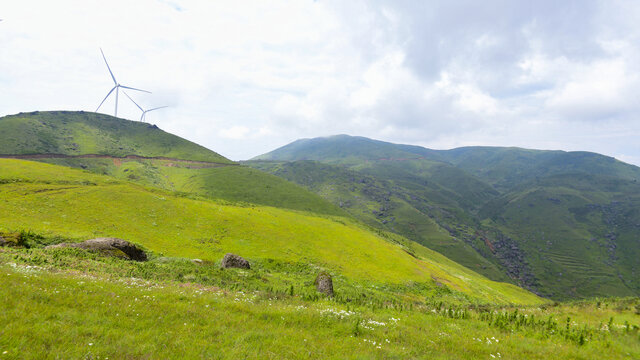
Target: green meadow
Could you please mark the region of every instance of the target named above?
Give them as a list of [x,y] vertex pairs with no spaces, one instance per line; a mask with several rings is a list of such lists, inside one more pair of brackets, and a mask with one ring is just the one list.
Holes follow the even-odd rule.
[[[640,359],[640,299],[610,280],[615,276],[629,288],[634,264],[635,200],[615,201],[637,188],[632,178],[556,174],[537,181],[534,187],[525,182],[504,184],[496,174],[470,174],[435,160],[423,161],[422,156],[448,156],[451,164],[467,164],[472,172],[473,153],[435,154],[421,148],[346,139],[362,148],[354,153],[333,146],[333,163],[266,161],[248,163],[254,168],[236,164],[209,150],[145,124],[90,113],[40,112],[0,117],[0,155],[41,154],[37,161],[0,158],[0,359],[266,359],[595,359]],[[518,279],[504,272],[503,265],[483,250],[478,228],[489,238],[491,230],[530,241],[523,249],[539,256],[527,258],[546,288],[563,289],[573,284],[576,294],[619,295],[557,303],[516,286]],[[118,237],[137,245],[147,253],[148,260],[141,262],[74,248],[45,248],[60,243],[78,242],[97,237]],[[251,262],[251,269],[222,269],[221,260],[226,253],[238,254]],[[332,276],[335,294],[331,297],[318,292],[313,281],[322,271]],[[498,153],[493,166],[498,174],[511,163]],[[586,246],[571,248],[594,232],[600,236]],[[616,163],[620,176],[633,176],[633,170]],[[557,242],[553,231],[562,234],[566,247],[541,242]],[[322,145],[314,141],[310,154],[322,154]],[[612,238],[626,254],[611,253]],[[363,156],[385,157],[382,162],[361,161]],[[296,142],[296,152],[304,150],[304,143]],[[553,273],[572,269],[561,278]],[[472,242],[464,236],[477,232]],[[615,274],[607,260],[618,266]],[[402,156],[400,163],[388,160]]]
[[[3,326],[0,332],[0,356],[5,359],[40,359],[73,358],[107,359],[134,358],[207,358],[288,359],[292,358],[361,359],[367,358],[504,359],[592,359],[604,356],[609,359],[631,359],[640,357],[640,338],[638,321],[639,299],[604,299],[578,303],[517,307],[455,307],[434,303],[409,308],[395,307],[380,308],[359,304],[344,303],[328,298],[306,300],[298,295],[203,285],[193,281],[151,281],[129,276],[122,277],[107,270],[91,272],[31,265],[14,250],[0,250],[0,292],[4,300],[0,304],[0,320]],[[241,270],[226,270],[229,278],[243,276]],[[74,257],[71,253],[58,252],[57,258]],[[127,260],[119,260],[126,269]]]
[[134,184],[74,169],[28,161],[0,159],[3,171],[0,175],[0,231],[7,232],[25,230],[48,236],[54,235],[79,240],[97,237],[119,237],[138,244],[149,250],[162,256],[196,258],[215,262],[227,252],[237,253],[249,259],[269,259],[313,265],[354,280],[369,280],[391,284],[401,284],[412,281],[433,284],[440,281],[478,301],[493,302],[540,303],[542,299],[513,285],[493,282],[417,244],[403,245],[408,243],[391,234],[373,233],[362,225],[344,217],[326,216],[267,207],[177,196],[167,191]]

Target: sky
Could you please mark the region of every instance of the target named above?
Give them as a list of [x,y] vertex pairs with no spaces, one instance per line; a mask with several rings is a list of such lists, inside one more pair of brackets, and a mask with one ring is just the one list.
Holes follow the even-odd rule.
[[[102,48],[119,84],[148,90],[153,93],[127,92],[142,107],[170,106],[147,114],[147,122],[209,148],[233,160],[246,160],[298,139],[339,134],[347,134],[438,149],[477,145],[594,151],[640,166],[640,1],[549,1],[477,0],[443,1],[321,0],[225,1],[203,0],[69,1],[3,0],[0,11],[0,116],[39,110],[94,110],[114,85],[100,53]],[[121,93],[118,116],[139,121],[141,111]],[[113,96],[98,111],[114,115]]]

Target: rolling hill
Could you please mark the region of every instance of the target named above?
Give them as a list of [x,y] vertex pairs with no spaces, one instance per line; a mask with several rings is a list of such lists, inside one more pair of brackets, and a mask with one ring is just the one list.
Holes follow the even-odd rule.
[[[77,169],[22,160],[2,159],[0,163],[0,232],[7,233],[24,229],[41,234],[72,239],[111,236],[127,239],[163,256],[194,258],[215,262],[227,252],[239,253],[256,263],[274,261],[278,263],[295,265],[304,272],[308,267],[328,270],[352,284],[365,281],[369,284],[390,285],[418,282],[432,289],[437,288],[436,281],[443,283],[472,301],[485,302],[540,303],[541,299],[513,285],[493,282],[457,264],[434,252],[390,235],[376,235],[349,219],[342,217],[322,217],[312,213],[300,213],[276,208],[253,205],[240,206],[211,200],[186,198],[164,190],[146,187],[106,176],[93,174]],[[281,272],[280,277],[295,277],[296,271]]]
[[46,112],[23,113],[0,118],[0,157],[26,159],[78,168],[164,189],[235,202],[243,202],[337,215],[346,215],[342,210],[318,196],[294,184],[269,174],[239,165],[206,148],[161,130],[154,125],[121,119],[102,114],[82,112],[52,111]]
[[[479,296],[471,289],[488,280],[459,265],[432,251],[393,235],[373,235],[370,229],[354,223],[346,211],[298,185],[258,170],[236,164],[207,149],[143,123],[129,121],[105,115],[79,112],[38,112],[0,118],[0,132],[7,141],[3,146],[4,157],[23,158],[49,164],[13,159],[2,160],[2,180],[7,207],[3,209],[1,231],[18,231],[22,229],[74,239],[93,236],[118,236],[133,240],[156,252],[171,256],[196,257],[210,261],[227,251],[241,252],[255,259],[312,263],[316,266],[343,271],[349,277],[358,281],[378,279],[387,283],[400,283],[408,281],[447,283],[471,298]],[[465,272],[462,276],[443,277],[450,267]],[[492,283],[523,294],[530,295],[510,285]],[[460,278],[475,279],[464,286],[459,284]],[[499,302],[502,296],[497,293],[486,297]],[[435,263],[418,262],[418,258],[432,259]],[[377,248],[376,241],[392,246]],[[483,289],[479,293],[488,294],[493,290]],[[384,273],[391,271],[386,281]]]
[[[374,226],[396,232],[435,250],[493,279],[506,275],[513,281],[548,297],[560,299],[601,295],[640,295],[640,285],[638,281],[640,222],[637,212],[640,168],[595,153],[532,150],[517,148],[471,147],[448,150],[433,150],[415,146],[393,144],[359,137],[339,136],[299,140],[245,163],[300,184],[332,201],[356,217]],[[370,187],[363,194],[360,187]]]
[[[83,113],[41,113],[22,116],[25,124],[0,118],[4,137],[16,139],[15,126],[23,128],[20,150],[8,148],[0,162],[0,306],[0,357],[13,359],[72,358],[364,358],[594,358],[606,350],[611,359],[638,355],[637,328],[638,299],[599,299],[588,302],[556,304],[511,284],[493,281],[411,240],[377,227],[392,209],[409,223],[387,221],[390,227],[418,224],[414,234],[439,233],[438,241],[458,245],[440,217],[476,222],[471,212],[499,226],[504,202],[514,201],[475,177],[459,169],[435,161],[411,166],[435,177],[461,177],[454,183],[434,182],[422,193],[418,190],[422,178],[407,170],[399,183],[417,192],[407,192],[396,185],[392,176],[378,180],[373,167],[370,173],[312,161],[259,163],[306,181],[303,187],[252,168],[234,164],[203,150],[195,160],[168,145],[156,153],[152,143],[141,145],[157,129],[143,125],[138,139],[129,140],[129,152],[110,152],[110,126],[100,128],[100,136],[83,139],[102,151],[73,154],[60,153],[66,147],[61,140],[55,149],[33,151],[40,142],[30,117],[48,117],[54,131],[67,115],[82,123]],[[139,262],[73,248],[45,248],[49,245],[107,236],[121,237],[145,249],[148,260]],[[221,269],[220,258],[229,251],[248,258],[252,269]],[[433,207],[432,218],[418,210],[420,196],[441,194],[442,207]],[[318,293],[313,280],[321,272],[333,276],[334,297]],[[166,142],[187,150],[199,147],[163,134]],[[323,199],[336,194],[350,198],[351,207]],[[367,205],[375,210],[358,222],[354,210]],[[469,252],[501,276],[500,267],[473,252]],[[117,128],[140,126],[121,119],[111,119]],[[487,202],[483,207],[468,201],[469,196]],[[319,196],[303,188],[317,183]],[[589,211],[577,207],[576,214],[591,218]],[[609,184],[620,191],[627,191],[624,184]],[[386,209],[376,208],[378,200],[390,205]],[[77,143],[73,135],[61,139]],[[332,180],[337,185],[321,186]]]
[[46,112],[21,113],[0,118],[0,154],[26,155],[31,154],[58,154],[74,156],[81,155],[107,155],[117,157],[124,157],[128,155],[136,155],[146,157],[160,157],[228,164],[233,162],[210,150],[174,135],[165,132],[150,124],[125,120],[102,114],[85,112],[49,111]]

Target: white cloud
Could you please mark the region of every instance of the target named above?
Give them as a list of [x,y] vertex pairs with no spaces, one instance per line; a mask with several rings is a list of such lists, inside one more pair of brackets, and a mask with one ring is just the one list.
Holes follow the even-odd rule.
[[[640,27],[637,22],[640,6],[636,2],[572,1],[560,2],[543,0],[527,5],[517,2],[467,0],[455,4],[445,1],[268,1],[211,2],[202,0],[76,1],[15,1],[3,6],[0,27],[0,115],[46,109],[93,110],[113,85],[97,49],[102,46],[119,82],[153,91],[151,95],[130,93],[144,107],[170,105],[147,116],[162,128],[202,144],[234,159],[249,158],[298,138],[347,133],[441,148],[465,145],[514,145],[528,147],[597,151],[630,159],[640,159],[636,138],[618,135],[639,132],[637,94],[640,90]],[[120,116],[138,120],[140,112],[121,96]],[[104,112],[112,112],[113,101],[104,104]]]

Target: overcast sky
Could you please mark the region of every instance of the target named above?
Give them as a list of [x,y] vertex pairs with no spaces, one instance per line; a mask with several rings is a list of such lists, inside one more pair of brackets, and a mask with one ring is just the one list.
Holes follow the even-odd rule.
[[[36,110],[94,110],[113,85],[99,50],[101,46],[119,83],[152,91],[152,95],[128,92],[144,109],[167,104],[171,107],[147,114],[147,121],[235,160],[248,159],[301,138],[341,134],[359,135],[392,142],[414,144],[440,149],[471,145],[519,146],[529,148],[596,151],[640,166],[640,1],[511,1],[359,1],[355,0],[227,1],[202,0],[56,1],[3,0],[0,11],[0,116]],[[137,121],[140,111],[121,94],[119,116]],[[113,115],[113,99],[109,99],[100,111]]]

